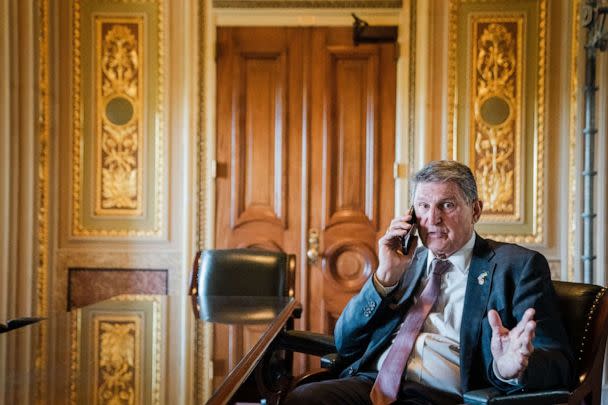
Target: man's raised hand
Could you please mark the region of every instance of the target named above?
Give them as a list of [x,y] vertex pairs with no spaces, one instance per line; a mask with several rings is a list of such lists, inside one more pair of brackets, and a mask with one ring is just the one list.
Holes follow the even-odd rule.
[[492,329],[491,350],[496,366],[497,371],[503,379],[520,378],[528,365],[528,360],[534,349],[532,342],[535,335],[536,323],[533,319],[535,314],[535,310],[529,307],[525,312],[521,320],[513,329],[509,330],[504,327],[497,311],[491,309],[488,313],[488,319]]

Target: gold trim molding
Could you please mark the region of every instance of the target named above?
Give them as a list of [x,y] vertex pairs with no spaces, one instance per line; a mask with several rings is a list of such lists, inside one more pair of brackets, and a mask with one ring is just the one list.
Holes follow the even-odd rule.
[[[448,119],[447,148],[450,158],[469,164],[478,179],[481,198],[489,209],[478,229],[484,236],[508,242],[540,244],[544,242],[544,204],[545,160],[544,156],[546,55],[546,0],[523,0],[519,1],[493,0],[449,0],[448,59]],[[523,51],[531,45],[538,52],[529,60]],[[476,26],[485,31],[476,31]]]
[[[97,1],[93,12],[92,0],[74,0],[72,30],[73,58],[72,196],[71,230],[73,236],[94,237],[162,236],[164,226],[163,220],[165,171],[164,154],[164,73],[165,53],[163,0],[133,0]],[[104,71],[105,79],[93,80],[95,89],[84,89],[83,75],[93,70],[83,64],[84,52],[82,40],[83,35],[105,34],[92,29],[82,32],[83,8],[98,21],[113,21],[120,27],[139,19],[138,25],[141,29],[136,58],[128,52],[114,54],[131,63],[132,75],[137,75],[135,93],[129,80],[108,79],[109,70]],[[134,108],[132,117],[124,122],[124,114],[116,118],[121,125],[110,125],[107,110],[109,105],[119,106],[113,110],[122,114],[125,106]],[[156,71],[148,75],[150,84],[144,87],[144,68],[146,59],[150,64],[154,58],[143,54],[145,49],[154,49],[156,53]],[[97,65],[101,70],[104,66],[103,58],[107,56],[102,45],[104,38],[99,38],[96,48]],[[156,33],[158,44],[143,44],[151,32]],[[95,132],[98,137],[96,141],[84,132],[89,130]],[[146,26],[146,21],[156,19],[157,27]],[[112,7],[122,4],[118,16]],[[132,11],[124,12],[124,5],[132,5]],[[85,183],[86,178],[95,178],[92,185]],[[134,57],[139,64],[137,70],[133,69]],[[85,174],[91,170],[96,173],[92,176]],[[155,93],[150,102],[150,91]],[[155,18],[147,18],[151,12]],[[135,123],[140,126],[133,130]],[[90,160],[96,161],[96,167]]]
[[[208,29],[211,0],[200,1],[197,10],[198,14],[199,38],[198,77],[199,83],[197,103],[199,112],[197,123],[198,161],[197,160],[198,186],[198,225],[197,246],[199,250],[211,246],[207,236],[210,234],[209,229],[213,227],[208,210],[210,209],[208,196],[212,193],[211,186],[212,181],[208,168],[210,141],[211,134],[207,131],[209,108],[207,104],[207,94],[208,62],[207,53],[209,46]],[[195,403],[204,403],[211,397],[213,372],[212,364],[213,342],[213,329],[208,325],[201,326],[197,324],[194,331],[196,340],[194,368],[195,376],[194,399]]]
[[[50,128],[49,61],[49,0],[38,0],[39,20],[40,31],[39,36],[39,72],[39,101],[39,135],[38,190],[39,205],[38,210],[38,256],[37,279],[37,314],[44,317],[48,314],[49,238],[49,208],[50,188],[49,184],[50,176],[49,172],[50,168],[49,155]],[[47,381],[46,374],[48,359],[48,350],[46,343],[48,333],[46,324],[40,326],[38,339],[39,343],[36,353],[36,366],[42,377],[38,380],[37,391],[37,401],[42,401],[42,398],[47,398]]]
[[391,8],[400,9],[402,6],[402,0],[213,0],[213,7],[216,8],[332,8],[336,9],[343,8]]
[[578,217],[575,215],[576,209],[576,201],[578,190],[576,163],[578,150],[577,143],[579,128],[578,104],[579,102],[579,82],[578,78],[579,70],[578,66],[581,28],[580,27],[580,14],[581,0],[574,0],[572,4],[572,21],[570,75],[570,109],[568,161],[568,211],[569,224],[567,238],[568,238],[567,265],[567,276],[569,281],[575,280],[575,265],[576,245],[575,241]]

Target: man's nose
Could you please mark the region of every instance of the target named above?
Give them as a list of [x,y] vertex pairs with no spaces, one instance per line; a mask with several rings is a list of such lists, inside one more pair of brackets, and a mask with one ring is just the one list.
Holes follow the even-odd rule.
[[428,214],[428,221],[432,224],[436,224],[440,222],[441,220],[441,216],[440,211],[436,208],[438,207],[433,207],[429,209]]

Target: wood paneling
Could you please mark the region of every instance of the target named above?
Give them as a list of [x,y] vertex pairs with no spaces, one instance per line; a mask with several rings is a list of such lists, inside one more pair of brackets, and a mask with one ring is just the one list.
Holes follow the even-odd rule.
[[234,96],[238,122],[234,135],[236,140],[232,145],[231,180],[236,202],[233,206],[233,219],[231,223],[233,227],[261,218],[271,222],[275,220],[284,228],[284,218],[286,173],[284,170],[286,162],[285,148],[286,136],[285,130],[286,114],[285,97],[287,88],[286,77],[286,66],[287,58],[284,51],[279,53],[241,53],[240,63],[235,64],[234,86],[237,93]]

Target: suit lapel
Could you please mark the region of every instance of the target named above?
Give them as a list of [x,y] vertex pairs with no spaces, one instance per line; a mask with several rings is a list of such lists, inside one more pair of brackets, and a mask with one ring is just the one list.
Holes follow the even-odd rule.
[[[461,382],[464,389],[468,388],[468,377],[471,367],[472,356],[478,343],[482,320],[485,314],[488,299],[492,284],[492,280],[493,274],[496,264],[491,261],[494,252],[486,241],[476,234],[476,240],[473,252],[471,263],[468,274],[460,333],[460,342]],[[461,326],[466,324],[466,328]]]
[[395,297],[395,301],[397,301],[397,305],[403,304],[406,300],[410,298],[426,266],[428,251],[426,248],[420,248],[414,257],[409,269],[402,278],[398,289],[399,295]]

